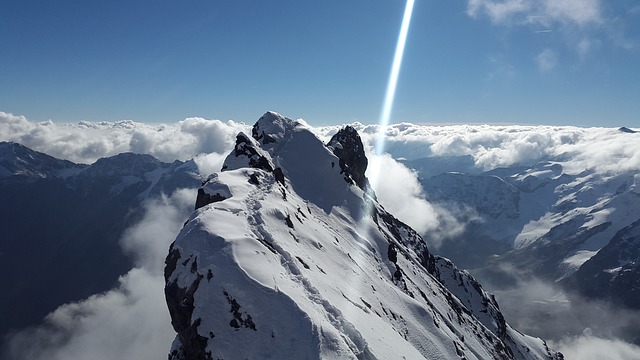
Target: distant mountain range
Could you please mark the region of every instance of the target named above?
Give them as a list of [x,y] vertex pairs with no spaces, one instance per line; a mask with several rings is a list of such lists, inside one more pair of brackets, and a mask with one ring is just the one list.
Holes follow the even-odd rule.
[[[543,161],[531,166],[514,166],[480,172],[470,167],[468,173],[452,172],[434,174],[425,169],[432,163],[439,164],[443,160],[426,158],[407,162],[422,175],[421,181],[428,200],[455,212],[465,224],[464,233],[437,242],[442,244],[437,251],[473,273],[493,288],[507,289],[527,277],[541,279],[565,289],[570,298],[600,301],[619,308],[640,309],[640,174],[636,171],[605,173],[587,169],[578,174],[567,174],[562,167],[569,159]],[[640,342],[640,326],[624,331],[627,341]],[[465,157],[449,162],[467,164]],[[429,233],[424,236],[430,242]]]
[[[452,211],[465,226],[462,234],[436,241],[429,233],[421,235],[430,246],[428,253],[447,257],[460,267],[469,269],[480,281],[496,288],[507,288],[527,276],[551,282],[578,296],[608,302],[622,308],[640,309],[640,175],[636,170],[606,174],[589,168],[579,173],[566,172],[565,166],[572,159],[550,158],[533,164],[515,165],[487,171],[478,170],[471,156],[451,156],[404,160],[405,164],[418,172],[428,200]],[[59,305],[110,289],[134,265],[118,244],[125,229],[140,220],[142,203],[163,193],[168,194],[179,188],[198,188],[203,184],[194,161],[163,163],[148,155],[126,153],[101,159],[90,165],[77,164],[34,151],[16,143],[1,142],[0,148],[0,224],[4,233],[0,242],[0,269],[7,280],[10,291],[0,298],[0,307],[12,310],[0,312],[0,334],[40,322],[43,317]],[[279,234],[281,229],[271,228],[278,220],[287,227],[282,235],[298,240],[318,236],[301,230],[302,223],[331,226],[339,240],[360,241],[365,248],[378,247],[377,260],[391,261],[381,243],[395,243],[409,262],[421,252],[406,242],[410,229],[393,221],[382,226],[381,234],[352,234],[346,223],[357,218],[353,203],[340,221],[330,216],[335,197],[318,197],[317,193],[335,194],[337,183],[328,180],[334,170],[357,185],[344,189],[367,188],[361,177],[344,169],[346,161],[336,154],[332,170],[317,170],[315,166],[334,156],[316,148],[310,157],[300,148],[288,144],[288,152],[280,153],[281,131],[265,125],[265,131],[239,138],[235,151],[227,160],[225,171],[208,179],[198,198],[200,208],[185,229],[193,227],[210,207],[225,207],[233,201],[210,201],[229,197],[234,188],[250,189],[277,175],[276,182],[267,181],[270,191],[279,191],[282,198],[274,204],[291,211],[243,209],[253,212],[255,223],[241,225],[249,234],[264,227]],[[320,275],[329,266],[347,266],[340,252],[335,253],[336,261],[304,255],[316,251],[310,248],[301,253],[288,247],[270,249],[268,241],[260,245],[275,257],[294,254],[290,260],[298,270],[288,270],[287,276],[301,275],[315,266]],[[400,271],[417,284],[431,275],[472,312],[464,316],[470,324],[482,317],[467,307],[476,307],[449,280],[433,271],[415,276],[404,267]],[[345,292],[343,298],[362,305],[360,311],[383,315],[391,306],[376,307],[372,300],[363,297],[360,303]],[[238,313],[241,321],[231,313],[241,327],[248,326],[246,304],[227,291],[230,297],[223,299],[231,309],[234,300],[243,307]],[[443,258],[435,263],[461,278],[473,288],[475,282],[465,271],[455,270]],[[241,198],[265,209],[275,207],[244,194]],[[640,337],[640,326],[630,330],[626,340],[637,342]],[[204,259],[199,258],[191,277],[204,271]],[[318,141],[314,136],[296,134],[301,143]],[[435,319],[445,319],[448,310],[439,306]],[[477,345],[460,344],[460,337],[453,349],[472,348]],[[620,135],[638,136],[633,130],[621,128]],[[177,262],[176,267],[193,265],[195,257],[185,263]],[[482,289],[477,295],[491,301],[491,297]],[[352,334],[346,337],[355,343],[361,338]],[[402,328],[397,320],[389,325],[397,330]],[[267,163],[273,170],[256,171]],[[355,248],[346,252],[347,259],[355,254]],[[287,165],[285,159],[293,159],[297,165]],[[368,198],[364,191],[355,202]],[[388,286],[371,282],[374,289]],[[420,292],[406,286],[415,297]],[[240,207],[226,209],[233,215]],[[379,215],[387,212],[374,206]],[[346,168],[361,167],[354,162]],[[301,208],[290,209],[296,202]],[[374,274],[380,269],[366,269]]]
[[91,295],[111,289],[117,282],[118,277],[132,268],[132,262],[123,252],[119,242],[125,229],[140,219],[141,205],[147,199],[171,193],[176,189],[186,187],[197,188],[201,182],[197,175],[197,168],[193,162],[162,163],[151,156],[128,153],[100,159],[91,165],[76,164],[37,152],[16,143],[0,142],[0,226],[3,234],[0,243],[0,271],[4,276],[6,289],[0,299],[0,330],[0,334],[40,322],[44,316],[62,304],[83,299]]
[[508,263],[542,278],[565,284],[589,296],[608,299],[630,307],[640,309],[640,297],[633,296],[638,290],[638,285],[624,279],[632,274],[640,263],[637,232],[640,221],[640,176],[636,173],[604,174],[589,170],[576,175],[565,174],[561,164],[549,161],[526,167],[501,168],[478,174],[451,172],[423,178],[422,184],[430,201],[473,212],[474,216],[467,224],[467,230],[463,235],[444,240],[440,251],[467,268],[497,268],[497,264]]

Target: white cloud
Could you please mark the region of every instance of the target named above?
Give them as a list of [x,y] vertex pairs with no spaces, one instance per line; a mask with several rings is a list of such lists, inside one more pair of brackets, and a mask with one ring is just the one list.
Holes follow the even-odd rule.
[[530,23],[541,24],[547,26],[556,23],[564,24],[583,25],[601,22],[602,18],[601,11],[600,0],[468,0],[467,7],[467,13],[470,17],[477,18],[486,16],[495,24],[525,24]]
[[600,23],[602,20],[600,0],[543,0],[541,8],[546,16],[555,21],[567,23],[573,23],[579,25],[586,25],[592,23]]
[[123,250],[134,257],[136,266],[144,269],[154,274],[161,274],[164,267],[164,259],[168,252],[169,245],[194,207],[196,195],[196,191],[192,189],[177,189],[170,197],[163,195],[159,198],[149,200],[144,204],[145,212],[143,219],[125,231],[121,240]]
[[507,0],[503,1],[483,0],[468,0],[467,14],[472,17],[478,17],[482,15],[487,15],[493,23],[500,23],[509,22],[516,15],[525,13],[531,9],[531,2],[524,0]]
[[593,43],[590,39],[586,38],[583,38],[578,42],[577,47],[578,54],[582,57],[586,56],[591,50],[593,47]]
[[566,359],[597,360],[605,359],[614,360],[637,360],[640,356],[640,347],[617,339],[605,339],[590,335],[588,331],[583,336],[568,338],[556,343],[550,345],[555,349],[562,352]]
[[[628,39],[620,28],[620,23],[633,23],[634,19],[630,18],[628,13],[614,17],[610,15],[613,5],[607,4],[606,9],[601,0],[467,0],[467,15],[475,19],[488,19],[493,25],[504,26],[525,27],[536,33],[557,33],[565,42],[565,46],[575,50],[578,55],[582,58],[597,48],[596,44],[605,43],[626,49],[634,48],[634,42]],[[554,62],[545,62],[543,57],[539,70],[546,72],[550,64],[555,66]]]
[[[595,171],[616,173],[630,171],[640,171],[640,134],[629,134],[618,131],[617,128],[588,128],[569,126],[478,125],[454,125],[440,126],[418,125],[404,123],[391,125],[385,130],[386,142],[386,151],[396,158],[418,159],[423,157],[442,156],[472,156],[478,169],[489,170],[497,167],[515,165],[531,165],[542,160],[555,160],[561,163],[566,173],[576,174],[590,168]],[[353,124],[367,145],[372,147],[379,125]],[[316,130],[322,138],[327,138],[336,131],[336,127],[324,127]]]
[[490,279],[481,279],[484,288],[493,293],[508,323],[517,329],[533,336],[545,336],[550,348],[562,352],[566,359],[584,359],[589,360],[602,359],[623,360],[640,358],[640,347],[623,340],[623,338],[632,341],[635,336],[631,330],[636,327],[640,318],[640,311],[613,306],[608,303],[582,298],[576,294],[566,294],[558,284],[525,275],[523,270],[504,264],[493,270],[500,270],[512,280],[505,282],[504,276],[498,276],[493,284]]
[[97,360],[120,359],[153,359],[166,358],[172,340],[175,335],[171,327],[168,311],[162,297],[163,277],[137,268],[120,278],[120,287],[106,293],[93,296],[81,302],[63,305],[47,316],[43,325],[25,330],[13,335],[8,345],[7,359],[57,360],[76,359],[93,359]]
[[163,161],[186,160],[203,153],[223,153],[233,146],[236,134],[240,131],[246,131],[249,126],[231,121],[209,120],[201,118],[188,118],[175,124],[167,125],[163,124],[159,125],[139,123],[130,120],[114,122],[89,122],[83,121],[76,124],[61,124],[50,121],[38,123],[34,123],[21,116],[0,112],[0,141],[13,141],[56,157],[80,163],[91,163],[101,157],[105,157],[124,152],[129,152],[150,154]]
[[143,219],[126,231],[122,241],[123,247],[136,258],[136,267],[119,279],[119,287],[102,294],[96,294],[83,301],[63,305],[48,315],[42,325],[27,329],[9,337],[4,357],[8,359],[56,360],[79,359],[109,360],[114,359],[133,359],[148,360],[166,358],[175,334],[170,323],[170,318],[163,295],[164,281],[162,274],[163,263],[170,244],[193,208],[195,190],[182,189],[169,196],[147,202]]
[[450,211],[437,205],[430,203],[424,196],[424,192],[415,172],[393,159],[388,153],[380,156],[368,152],[369,165],[366,173],[377,196],[379,203],[383,205],[386,210],[421,234],[429,234],[430,241],[437,244],[445,237],[455,235],[463,232],[465,228],[464,224],[459,222]]
[[540,53],[536,57],[536,61],[538,68],[541,73],[547,73],[555,69],[558,63],[557,57],[552,50],[547,48]]
[[[465,125],[432,126],[401,123],[388,126],[385,130],[386,144],[385,150],[395,158],[414,159],[431,156],[456,156],[469,155],[473,157],[477,167],[485,170],[516,164],[531,164],[542,159],[557,158],[566,159],[564,166],[566,171],[578,172],[590,168],[600,171],[627,171],[631,169],[640,169],[640,142],[636,134],[621,133],[615,128],[587,128],[567,126],[531,126]],[[235,135],[240,131],[249,131],[249,126],[242,124],[197,118],[190,118],[175,124],[159,125],[142,124],[133,121],[67,124],[57,124],[52,122],[34,123],[21,116],[0,112],[0,141],[15,141],[53,156],[80,162],[90,162],[101,156],[109,156],[125,151],[131,151],[151,154],[164,161],[185,160],[196,156],[196,161],[205,175],[218,169],[226,154],[235,145]],[[378,124],[366,125],[354,123],[367,147],[373,146],[379,128]],[[313,129],[325,142],[342,126],[327,126]]]

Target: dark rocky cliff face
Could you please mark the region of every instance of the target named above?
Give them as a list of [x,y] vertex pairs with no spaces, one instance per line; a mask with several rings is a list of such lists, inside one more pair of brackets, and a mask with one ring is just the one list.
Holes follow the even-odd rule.
[[[583,264],[578,271],[564,281],[569,287],[590,298],[611,301],[617,305],[621,305],[635,309],[640,309],[640,219],[630,225],[617,232],[610,242],[595,255]],[[640,338],[640,333],[635,335]]]
[[369,184],[365,174],[368,164],[368,160],[365,154],[363,144],[359,135],[353,127],[346,126],[337,132],[331,139],[327,145],[339,159],[339,165],[347,179],[352,179],[361,189],[366,190]]

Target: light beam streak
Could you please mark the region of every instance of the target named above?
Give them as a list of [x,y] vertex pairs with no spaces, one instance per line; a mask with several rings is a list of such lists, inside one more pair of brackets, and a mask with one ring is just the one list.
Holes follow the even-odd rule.
[[[382,155],[384,151],[386,128],[389,122],[395,95],[396,88],[408,32],[411,16],[413,10],[414,0],[407,0],[400,31],[396,47],[386,92],[380,119],[380,125],[376,135],[375,148],[376,155]],[[365,235],[372,229],[375,229],[372,218],[370,215],[374,208],[373,199],[364,202],[363,215],[358,221],[358,233]],[[374,188],[379,177],[381,161],[370,161],[369,165],[368,178],[370,182],[370,186]],[[357,290],[361,292],[366,288],[365,283],[358,278],[353,282]],[[356,258],[354,261],[359,261],[363,258],[361,254],[355,254]]]
[[414,0],[407,0],[394,56],[385,96],[379,123],[380,125],[376,139],[375,151],[377,155],[382,155],[384,152],[386,127],[388,126],[394,101],[397,84],[403,57],[410,23],[414,4]]

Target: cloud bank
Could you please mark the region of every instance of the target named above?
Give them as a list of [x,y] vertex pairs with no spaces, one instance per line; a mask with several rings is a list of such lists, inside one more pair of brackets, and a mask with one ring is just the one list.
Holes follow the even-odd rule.
[[170,318],[163,295],[164,283],[162,272],[163,264],[168,248],[191,211],[196,193],[194,189],[176,190],[172,195],[149,201],[145,205],[145,215],[141,221],[127,230],[122,240],[123,248],[136,258],[136,267],[120,278],[118,287],[105,293],[94,295],[83,301],[63,305],[47,316],[42,325],[30,328],[9,336],[2,358],[9,360],[20,359],[45,360],[90,359],[96,360],[125,359],[152,360],[166,358],[175,333],[170,325]]
[[157,125],[140,123],[129,120],[114,122],[80,122],[76,124],[61,124],[50,121],[37,123],[32,122],[23,117],[0,111],[0,141],[13,141],[49,155],[79,163],[92,163],[99,158],[111,156],[124,152],[131,152],[143,154],[150,154],[163,161],[186,160],[200,154],[223,153],[234,144],[236,134],[240,131],[246,131],[249,127],[244,124],[231,121],[209,120],[196,117],[188,118],[177,123],[169,125],[163,124]]
[[[386,150],[394,158],[416,159],[427,157],[450,156],[472,156],[477,168],[486,171],[500,167],[516,165],[531,165],[541,161],[551,160],[562,164],[566,173],[577,174],[587,169],[608,173],[615,173],[640,170],[640,133],[624,133],[615,128],[586,128],[570,126],[546,126],[498,125],[457,125],[435,126],[401,123],[388,126],[384,132],[386,139]],[[358,131],[366,144],[373,147],[380,125],[365,125],[357,123],[353,125]],[[320,137],[326,139],[336,132],[339,127],[325,127],[317,130]]]
[[[578,173],[586,169],[608,172],[635,170],[640,169],[640,135],[620,132],[615,128],[587,128],[567,126],[477,125],[457,125],[435,126],[400,123],[385,127],[384,132],[386,146],[384,150],[396,159],[414,159],[437,156],[472,156],[478,169],[486,170],[518,164],[529,165],[541,160],[551,159],[566,163],[565,172]],[[235,137],[239,131],[250,131],[250,125],[197,118],[188,118],[174,124],[151,125],[131,121],[67,124],[50,122],[34,123],[22,116],[0,112],[0,141],[16,141],[35,150],[60,158],[82,163],[91,163],[98,158],[129,151],[150,154],[164,161],[185,160],[195,157],[201,166],[213,168],[235,143]],[[353,123],[369,150],[373,147],[381,125],[368,125]],[[317,135],[326,142],[342,125],[313,128]]]
[[493,282],[491,278],[481,278],[484,288],[491,288],[508,323],[521,331],[530,335],[547,338],[551,348],[562,352],[567,360],[576,359],[594,360],[599,359],[624,360],[638,359],[640,355],[640,347],[631,342],[637,342],[637,325],[640,320],[640,311],[616,307],[608,303],[585,298],[566,292],[553,282],[525,275],[522,270],[502,264],[499,268],[512,278],[513,282],[507,286],[504,279]]

